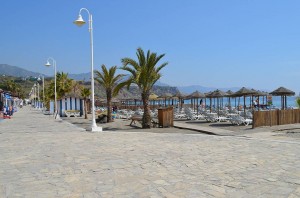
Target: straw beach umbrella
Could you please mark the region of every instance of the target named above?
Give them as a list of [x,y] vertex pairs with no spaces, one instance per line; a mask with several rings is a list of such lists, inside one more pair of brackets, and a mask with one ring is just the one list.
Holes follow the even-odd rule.
[[279,88],[269,93],[274,96],[281,96],[281,103],[282,111],[284,108],[285,110],[287,106],[287,102],[286,97],[289,96],[294,96],[295,94],[295,92],[288,89],[284,87],[279,87]]
[[183,101],[185,98],[187,96],[179,91],[177,93],[173,95],[173,98],[178,98],[179,103],[180,107],[180,111],[182,108]]
[[158,97],[164,99],[165,103],[165,108],[167,106],[166,102],[168,98],[169,99],[173,97],[174,96],[170,93],[165,93],[160,96]]
[[234,93],[233,91],[229,90],[226,92],[228,99],[228,101],[229,105],[228,103],[229,107],[229,110],[231,110],[231,98]]
[[242,97],[243,95],[244,99],[244,117],[246,114],[246,96],[251,96],[255,94],[256,93],[252,90],[248,89],[244,87],[243,87],[232,95],[235,95],[233,96]]
[[149,100],[154,100],[158,98],[158,97],[155,93],[151,93],[149,96]]
[[[153,108],[155,108],[155,102],[158,98],[158,95],[154,94],[156,93],[151,93],[149,96],[149,101],[151,101],[152,101]],[[151,102],[150,102],[150,103],[151,103]]]
[[[267,92],[259,91],[261,90],[256,90],[255,97],[256,95],[258,97],[257,101],[258,100],[257,106],[260,107],[260,99],[259,99],[261,95],[263,98],[263,102],[264,100],[264,96],[267,96],[269,94]],[[258,109],[259,111],[259,108]]]
[[205,98],[205,105],[206,103],[206,98],[210,98],[209,99],[210,101],[210,113],[212,110],[212,97],[209,95],[213,92],[211,91],[206,93],[205,94],[206,97]]
[[214,91],[209,94],[210,97],[213,98],[217,98],[217,111],[219,117],[219,108],[220,110],[219,103],[219,99],[224,97],[228,95],[228,94],[218,89]]
[[198,105],[199,101],[199,98],[205,98],[206,97],[205,94],[202,93],[198,91],[196,91],[194,92],[188,96],[192,101],[194,98],[194,103],[191,104],[194,104],[193,107],[195,110],[195,99],[197,99],[197,115],[198,113],[198,107],[199,103]]

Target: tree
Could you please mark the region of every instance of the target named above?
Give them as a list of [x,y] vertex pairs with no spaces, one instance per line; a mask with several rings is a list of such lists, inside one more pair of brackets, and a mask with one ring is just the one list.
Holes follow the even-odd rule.
[[81,93],[81,91],[83,87],[82,82],[80,81],[73,80],[72,83],[71,88],[72,88],[71,92],[75,95],[80,95]]
[[[57,72],[56,77],[56,88],[57,100],[58,100],[62,98],[68,93],[72,91],[73,80],[68,78],[68,74],[62,72],[62,73]],[[50,105],[50,100],[55,100],[55,79],[51,80],[49,84],[45,86],[45,100],[44,102],[45,104],[49,109]]]
[[137,85],[140,90],[144,108],[144,112],[142,120],[142,128],[151,128],[151,119],[149,103],[149,99],[150,91],[155,83],[160,79],[161,75],[160,70],[165,67],[169,63],[165,62],[157,66],[158,62],[165,56],[165,54],[159,55],[152,53],[148,50],[146,56],[142,49],[138,48],[136,53],[138,60],[136,61],[130,58],[124,58],[121,60],[123,65],[122,69],[130,73],[129,79],[122,83],[125,85],[126,84],[128,89],[132,83]]
[[56,78],[57,82],[56,81],[57,89],[56,87],[57,95],[57,99],[60,99],[66,95],[66,93],[71,92],[72,90],[72,82],[73,80],[68,78],[68,74],[61,72],[63,73],[59,73],[58,71]]
[[87,99],[91,94],[91,93],[90,89],[86,88],[82,88],[81,92],[81,96],[82,96],[84,101],[85,115],[85,119],[87,119]]
[[114,66],[112,67],[108,70],[105,65],[103,65],[101,66],[102,70],[101,72],[96,70],[95,71],[96,76],[98,76],[94,79],[106,90],[107,104],[107,122],[111,122],[112,118],[112,103],[111,105],[112,97],[113,97],[117,95],[120,89],[120,87],[118,86],[124,75],[122,74],[120,74],[116,75],[117,66]]
[[298,97],[297,96],[296,101],[298,108],[300,108],[300,97]]

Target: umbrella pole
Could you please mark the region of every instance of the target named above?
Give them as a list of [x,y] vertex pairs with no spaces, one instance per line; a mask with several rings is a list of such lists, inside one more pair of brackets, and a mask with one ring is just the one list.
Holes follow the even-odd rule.
[[245,100],[246,102],[246,96],[244,96],[244,118],[246,118],[246,105]]
[[218,118],[219,116],[219,108],[220,110],[219,105],[219,98],[217,98],[217,108]]
[[285,94],[285,105],[287,109],[287,96]]
[[198,107],[199,107],[199,103],[198,102],[199,102],[199,98],[197,98],[197,106],[196,105],[197,111],[197,117],[198,115],[199,108]]

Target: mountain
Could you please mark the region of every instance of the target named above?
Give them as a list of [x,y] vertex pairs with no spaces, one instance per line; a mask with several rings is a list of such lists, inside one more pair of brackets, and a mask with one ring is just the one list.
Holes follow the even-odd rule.
[[68,74],[68,77],[74,80],[79,81],[90,81],[91,77],[91,72],[87,72],[89,73],[74,74]]
[[[171,86],[167,84],[160,81],[159,81],[155,83],[155,87],[153,91],[156,95],[161,95],[168,92],[172,94],[175,94],[178,89],[181,93],[189,94],[197,90],[203,93],[205,93],[219,89],[223,91],[227,91],[230,90],[234,92],[240,89],[242,87],[221,88],[210,87],[206,87],[198,85],[184,86],[177,87]],[[8,76],[17,77],[36,77],[40,75],[40,73],[34,72],[29,71],[16,66],[12,66],[7,64],[0,64],[0,76],[4,75]],[[89,71],[88,73],[74,74],[68,74],[69,78],[79,81],[89,82],[91,78],[90,79],[91,74]],[[130,92],[132,91],[134,96],[135,95],[139,95],[133,90],[128,91]],[[124,93],[125,96],[128,93]]]
[[29,76],[35,77],[39,77],[37,76],[42,75],[40,73],[29,71],[22,68],[16,66],[12,66],[7,64],[0,64],[0,75],[3,76],[3,75],[17,77],[31,77]]
[[200,92],[205,93],[216,90],[217,89],[221,90],[226,92],[226,91],[230,90],[234,92],[239,90],[241,87],[222,88],[208,87],[206,87],[198,85],[193,85],[189,86],[185,86],[177,87],[178,88],[180,92],[187,94],[191,94],[193,92],[198,90]]

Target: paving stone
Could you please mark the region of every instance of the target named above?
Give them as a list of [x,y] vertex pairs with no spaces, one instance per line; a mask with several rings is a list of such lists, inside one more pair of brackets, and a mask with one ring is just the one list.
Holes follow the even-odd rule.
[[[63,121],[58,121],[35,110],[24,107],[10,120],[0,121],[0,197],[160,197],[300,197],[300,144],[299,139],[289,140],[278,140],[268,136],[243,137],[229,136],[218,136],[183,133],[178,133],[178,129],[174,129],[174,133],[169,129],[158,129],[162,133],[152,133],[148,131],[131,132],[126,131],[95,133],[88,133],[83,129]],[[164,130],[169,132],[164,134]]]

